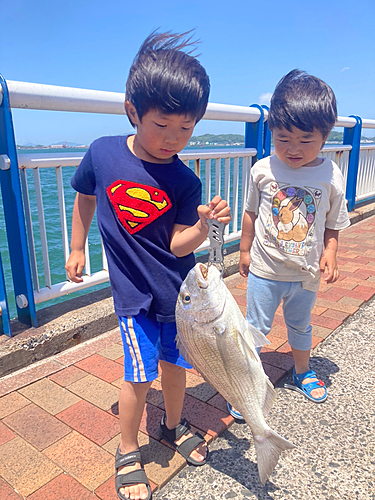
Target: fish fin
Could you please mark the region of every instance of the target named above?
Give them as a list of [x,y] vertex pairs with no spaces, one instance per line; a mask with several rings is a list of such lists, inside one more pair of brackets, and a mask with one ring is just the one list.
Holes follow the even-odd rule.
[[271,409],[274,402],[276,398],[276,392],[272,383],[266,375],[266,393],[265,398],[262,409],[262,414],[263,412],[264,417],[266,417]]
[[265,345],[269,345],[271,342],[267,339],[265,335],[252,325],[248,323],[247,323],[250,331],[252,335],[255,348],[264,346]]
[[266,436],[254,436],[254,442],[257,458],[258,469],[261,482],[264,484],[272,473],[276,466],[280,455],[283,450],[296,448],[296,446],[276,433],[276,432],[269,428],[266,432]]

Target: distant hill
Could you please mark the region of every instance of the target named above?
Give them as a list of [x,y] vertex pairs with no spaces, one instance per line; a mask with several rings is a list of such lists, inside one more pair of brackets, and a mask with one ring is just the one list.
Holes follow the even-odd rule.
[[217,135],[211,134],[205,134],[198,136],[192,136],[189,142],[189,145],[228,145],[239,144],[244,145],[244,135],[236,134],[221,134]]

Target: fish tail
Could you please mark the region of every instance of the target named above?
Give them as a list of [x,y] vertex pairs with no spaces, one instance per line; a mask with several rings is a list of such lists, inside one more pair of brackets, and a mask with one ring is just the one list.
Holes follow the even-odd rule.
[[276,433],[276,432],[269,428],[263,436],[254,436],[254,442],[257,458],[258,469],[261,482],[264,484],[272,473],[276,466],[280,455],[283,450],[296,448],[296,446]]

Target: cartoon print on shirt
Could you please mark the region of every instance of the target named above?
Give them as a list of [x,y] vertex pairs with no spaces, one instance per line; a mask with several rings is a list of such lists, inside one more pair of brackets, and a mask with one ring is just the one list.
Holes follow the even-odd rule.
[[110,185],[107,189],[107,194],[121,224],[130,234],[136,233],[162,215],[172,207],[171,201],[165,191],[154,187],[132,182],[131,181],[117,180]]
[[266,234],[264,244],[269,246],[273,246],[287,253],[307,256],[311,249],[311,244],[315,226],[315,217],[320,201],[322,192],[318,189],[307,187],[296,187],[289,184],[283,184],[272,181],[270,189],[272,200],[272,213],[269,214],[266,226]]

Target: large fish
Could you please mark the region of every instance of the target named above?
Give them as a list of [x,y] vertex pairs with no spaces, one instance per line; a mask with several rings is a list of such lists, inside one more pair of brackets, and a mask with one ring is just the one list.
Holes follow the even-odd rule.
[[234,407],[239,410],[249,426],[253,435],[260,480],[264,484],[273,471],[283,450],[295,448],[294,445],[279,435],[267,425],[265,418],[269,411],[276,396],[274,388],[264,371],[255,347],[270,343],[265,336],[246,321],[233,297],[227,288],[217,268],[199,263],[189,272],[181,287],[176,306],[177,338],[178,347],[184,356],[204,378],[213,387]]

